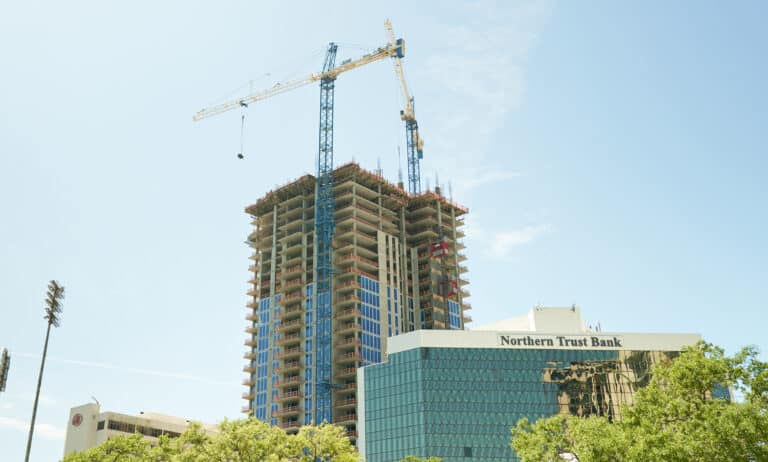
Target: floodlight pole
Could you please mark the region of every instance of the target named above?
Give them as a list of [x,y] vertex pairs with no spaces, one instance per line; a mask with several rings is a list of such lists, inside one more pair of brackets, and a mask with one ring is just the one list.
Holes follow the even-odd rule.
[[60,300],[64,298],[64,287],[59,285],[57,281],[53,280],[49,282],[46,303],[46,318],[48,322],[43,352],[34,403],[25,456],[25,462],[29,462],[29,460],[39,398],[45,361],[47,356],[48,344],[52,325],[58,327],[60,322],[59,315],[61,312]]
[[10,367],[10,355],[5,347],[0,355],[0,392],[4,392],[6,389],[9,367]]

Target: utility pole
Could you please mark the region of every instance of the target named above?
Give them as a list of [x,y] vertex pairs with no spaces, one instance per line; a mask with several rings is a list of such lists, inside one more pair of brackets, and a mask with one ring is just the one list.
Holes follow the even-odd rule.
[[46,307],[45,310],[46,314],[44,318],[48,321],[43,353],[35,397],[25,457],[25,462],[29,462],[32,441],[42,379],[47,352],[51,326],[57,327],[61,324],[59,316],[62,310],[60,301],[64,298],[64,287],[60,285],[57,281],[53,280],[49,282],[45,303]]

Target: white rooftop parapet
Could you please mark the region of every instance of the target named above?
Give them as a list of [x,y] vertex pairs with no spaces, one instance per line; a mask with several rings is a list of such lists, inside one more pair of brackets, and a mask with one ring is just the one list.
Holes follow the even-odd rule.
[[531,309],[527,315],[494,322],[483,326],[475,327],[471,330],[478,331],[519,331],[542,332],[579,333],[591,332],[585,327],[581,317],[579,306],[574,305],[570,307],[549,307],[537,306]]
[[582,321],[579,307],[573,306],[564,308],[536,306],[527,315],[500,321],[470,330],[419,330],[388,338],[387,355],[416,348],[426,347],[449,348],[487,348],[522,349],[526,348],[541,349],[584,349],[642,351],[680,351],[683,347],[692,345],[701,339],[701,335],[686,333],[627,333],[595,331],[586,327]]

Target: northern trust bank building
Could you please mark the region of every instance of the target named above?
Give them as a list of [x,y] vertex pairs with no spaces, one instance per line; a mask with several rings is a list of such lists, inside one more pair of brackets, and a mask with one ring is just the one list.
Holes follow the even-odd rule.
[[516,461],[510,446],[510,430],[521,417],[533,420],[560,413],[582,416],[599,415],[620,420],[621,405],[632,403],[635,391],[649,383],[651,367],[656,363],[675,357],[683,347],[698,342],[698,334],[664,334],[608,333],[584,327],[578,307],[553,308],[535,307],[525,316],[466,331],[420,330],[389,338],[387,362],[358,369],[358,447],[367,462],[396,462],[408,455],[441,457],[445,462]]

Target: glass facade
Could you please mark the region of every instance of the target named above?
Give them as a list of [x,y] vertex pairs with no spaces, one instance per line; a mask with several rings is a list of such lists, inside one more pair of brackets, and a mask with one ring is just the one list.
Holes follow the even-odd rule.
[[305,367],[304,374],[305,385],[304,394],[304,409],[307,411],[304,415],[304,424],[309,426],[313,421],[313,416],[311,410],[313,410],[313,391],[311,383],[313,367],[313,353],[312,344],[314,336],[314,321],[315,311],[313,305],[313,283],[308,283],[305,288],[304,299],[305,308],[304,317],[304,335],[305,340],[304,351],[304,363]]
[[270,411],[270,425],[277,425],[278,421],[275,415],[278,409],[276,399],[278,391],[276,386],[281,376],[276,372],[280,362],[276,359],[276,355],[280,353],[280,347],[276,345],[280,339],[279,328],[280,330],[281,321],[279,316],[280,312],[280,301],[283,295],[279,293],[274,296],[273,311],[273,325],[272,354],[271,370],[270,372],[272,380],[272,393]]
[[[408,331],[416,330],[416,323],[414,313],[414,305],[412,297],[407,297],[407,301],[408,311],[407,310],[408,318]],[[422,326],[420,319],[418,325],[420,329]]]
[[459,303],[449,299],[447,300],[448,308],[448,324],[450,329],[461,329],[461,312]]
[[259,300],[258,311],[258,323],[256,323],[258,330],[256,350],[256,357],[253,365],[256,369],[255,378],[256,376],[255,386],[254,415],[261,420],[265,420],[267,416],[267,393],[269,376],[269,338],[268,334],[269,330],[270,310],[270,299]]
[[674,356],[676,352],[546,349],[451,348],[422,347],[390,354],[386,363],[364,368],[365,406],[365,461],[370,462],[395,462],[408,455],[441,457],[445,462],[518,460],[510,447],[510,430],[520,418],[527,417],[532,421],[559,413],[579,415],[601,415],[619,419],[619,405],[630,404],[636,389],[648,384],[650,367],[661,359]]
[[380,285],[378,281],[365,276],[359,276],[360,289],[358,291],[358,297],[361,301],[360,303],[361,319],[361,341],[362,345],[361,350],[363,365],[375,364],[381,362],[381,325],[380,294],[379,296]]

